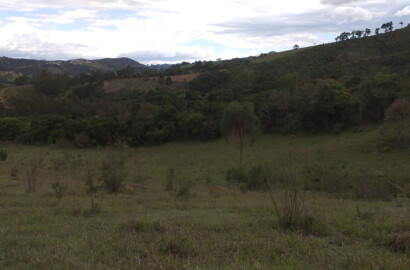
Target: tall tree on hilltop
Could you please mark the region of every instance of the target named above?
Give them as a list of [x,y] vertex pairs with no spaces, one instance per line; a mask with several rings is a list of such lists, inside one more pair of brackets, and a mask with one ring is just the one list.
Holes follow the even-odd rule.
[[355,33],[358,38],[361,38],[363,34],[363,31],[361,30],[356,30]]
[[379,33],[380,28],[376,28],[375,30],[375,34],[378,35]]
[[393,29],[393,23],[391,20],[388,25],[389,32],[391,32]]
[[392,21],[382,24],[381,28],[384,29],[385,33],[390,32],[393,30],[393,22]]

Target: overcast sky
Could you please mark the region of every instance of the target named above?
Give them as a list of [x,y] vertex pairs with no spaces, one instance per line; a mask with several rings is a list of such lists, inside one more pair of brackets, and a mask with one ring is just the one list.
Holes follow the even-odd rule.
[[172,63],[184,61],[226,59],[254,55],[258,55],[263,52],[289,50],[295,43],[301,47],[328,42],[333,42],[335,37],[343,31],[370,28],[372,32],[384,22],[393,21],[394,28],[400,28],[400,21],[405,26],[410,23],[410,0],[279,0],[206,0],[79,0],[0,0],[0,56],[49,60],[83,58],[128,57],[146,64],[159,63]]

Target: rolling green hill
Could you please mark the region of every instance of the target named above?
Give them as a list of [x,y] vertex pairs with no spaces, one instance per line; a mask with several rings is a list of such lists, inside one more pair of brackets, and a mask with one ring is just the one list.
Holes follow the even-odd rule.
[[89,73],[93,70],[112,71],[116,71],[129,66],[134,68],[137,70],[142,70],[148,68],[144,65],[129,58],[109,58],[93,60],[79,59],[64,61],[50,61],[40,60],[18,59],[4,57],[0,57],[0,71],[9,72],[31,75],[36,75],[45,70],[60,73],[67,73],[73,75],[78,75],[82,73]]
[[285,57],[301,52],[305,50],[310,49],[310,47],[305,48],[295,49],[291,50],[273,53],[263,54],[261,56],[253,58],[251,61],[252,63],[256,63],[269,62],[280,58]]
[[[409,27],[391,33],[264,56],[253,61],[239,60],[185,64],[165,70],[144,72],[94,72],[72,76],[43,71],[31,85],[1,87],[0,112],[0,269],[398,269],[407,269],[410,264],[410,121]],[[111,61],[77,64],[84,67],[102,68],[115,65]],[[243,136],[251,128],[254,134],[243,144]],[[224,128],[228,140],[221,139],[221,123]],[[31,62],[21,61],[22,66]]]
[[[252,103],[256,116],[260,119],[263,132],[272,132],[280,134],[330,132],[339,133],[345,129],[366,124],[383,122],[385,111],[396,101],[410,98],[410,27],[370,37],[359,38],[264,56],[250,61],[229,61],[185,63],[163,71],[151,70],[142,74],[127,69],[123,72],[107,74],[97,72],[70,77],[46,72],[36,83],[30,97],[15,95],[9,102],[9,107],[1,112],[6,117],[27,117],[41,126],[29,125],[24,127],[30,129],[39,128],[43,132],[30,130],[20,131],[27,135],[15,137],[14,140],[31,143],[39,141],[43,143],[62,139],[74,143],[82,137],[80,145],[90,146],[111,144],[117,141],[125,141],[131,145],[156,144],[179,139],[214,139],[221,136],[219,125],[224,109],[233,101]],[[107,59],[96,61],[79,60],[69,64],[85,67],[89,64],[113,68],[131,64],[129,59]],[[21,67],[30,63],[24,60],[18,63]],[[61,125],[54,125],[56,114]],[[10,88],[7,95],[14,91]]]

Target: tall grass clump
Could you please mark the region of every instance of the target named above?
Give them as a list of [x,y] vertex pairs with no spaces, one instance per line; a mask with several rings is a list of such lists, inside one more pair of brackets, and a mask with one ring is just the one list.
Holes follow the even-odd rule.
[[99,205],[95,203],[95,194],[96,194],[98,190],[98,186],[96,185],[94,169],[91,164],[87,159],[85,162],[86,166],[85,177],[85,182],[86,192],[90,198],[90,210],[86,212],[86,215],[94,213],[98,213],[100,211],[100,207]]
[[51,186],[54,192],[55,197],[60,201],[63,196],[65,193],[67,189],[67,186],[62,184],[59,182],[53,182]]
[[29,192],[35,192],[36,188],[38,175],[38,171],[41,166],[43,162],[43,158],[41,157],[31,157],[28,162],[22,162],[22,166],[26,166],[26,176],[25,180],[26,186],[26,191]]
[[102,161],[100,181],[102,181],[107,191],[114,194],[118,192],[122,186],[125,179],[125,175],[124,166],[126,161],[124,157],[119,155],[112,155],[107,157]]
[[2,149],[1,151],[0,149],[0,160],[3,161],[7,160],[8,154],[7,150]]
[[[233,186],[238,185],[241,191],[251,190],[252,191],[259,191],[266,190],[266,181],[264,171],[264,167],[261,165],[257,165],[252,167],[248,170],[242,167],[236,168],[231,168],[227,171],[225,175],[225,179],[227,182],[229,187]],[[268,174],[271,179],[271,171],[266,168]]]
[[166,178],[165,189],[167,191],[172,191],[174,187],[175,175],[175,170],[172,168],[170,168],[167,172]]

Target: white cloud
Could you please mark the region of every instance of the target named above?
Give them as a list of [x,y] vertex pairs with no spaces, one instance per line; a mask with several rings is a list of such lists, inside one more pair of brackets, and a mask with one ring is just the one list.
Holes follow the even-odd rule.
[[[19,52],[38,58],[71,58],[84,57],[89,58],[131,56],[151,63],[155,59],[164,59],[168,61],[189,60],[225,58],[247,56],[251,53],[257,54],[273,50],[291,49],[294,44],[299,44],[301,47],[326,42],[322,36],[351,29],[352,22],[365,21],[367,27],[372,27],[372,19],[389,18],[395,14],[407,14],[410,6],[403,8],[404,0],[387,1],[383,0],[318,0],[280,1],[258,0],[249,1],[243,0],[219,0],[197,1],[169,0],[96,0],[89,1],[76,0],[0,0],[0,10],[4,14],[13,10],[13,16],[3,16],[0,22],[0,52]],[[206,40],[210,45],[191,45],[194,40]],[[23,12],[19,16],[14,12]],[[118,9],[126,12],[117,13]]]
[[99,12],[95,10],[83,9],[74,9],[76,10],[60,11],[59,10],[58,14],[52,15],[38,15],[38,17],[43,18],[42,21],[48,23],[64,24],[73,23],[77,20],[86,20],[91,21],[95,19],[97,19]]
[[355,2],[364,2],[367,0],[321,0],[321,3],[325,4],[336,5],[344,5],[348,3]]
[[360,7],[349,7],[341,6],[343,7],[338,7],[333,10],[332,15],[333,17],[337,19],[353,21],[364,20],[370,20],[374,17],[373,13],[368,10],[365,9]]
[[79,0],[16,0],[12,1],[6,0],[0,0],[0,10],[30,11],[40,9],[57,9],[64,8],[68,9],[87,8],[91,8],[99,10],[116,9],[123,9],[127,10],[132,9],[136,9],[150,4],[152,2],[149,0],[93,0],[89,1]]
[[410,6],[408,6],[404,7],[404,8],[400,10],[395,13],[395,16],[399,17],[403,16],[407,16],[410,15]]

